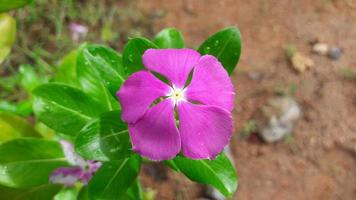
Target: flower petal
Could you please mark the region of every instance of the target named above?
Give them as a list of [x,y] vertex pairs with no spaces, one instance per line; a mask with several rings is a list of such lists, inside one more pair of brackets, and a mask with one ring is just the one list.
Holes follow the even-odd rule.
[[145,67],[166,77],[175,86],[180,88],[184,87],[188,76],[190,72],[197,63],[201,55],[196,51],[192,49],[149,49],[144,52],[143,58],[143,63]]
[[152,160],[156,160],[157,161],[170,159],[179,153],[181,145],[180,138],[176,124],[174,116],[174,107],[173,103],[170,99],[166,99],[149,109],[141,119],[134,124],[129,124],[129,132],[134,151],[138,152],[139,154]]
[[187,157],[194,159],[211,159],[218,155],[228,143],[232,134],[232,118],[230,113],[226,110],[216,106],[198,105],[187,102],[181,102],[178,106],[178,110],[180,125],[180,132],[182,147],[182,153]]
[[170,87],[166,84],[158,79],[150,73],[146,71],[140,71],[131,75],[124,83],[118,92],[117,95],[122,108],[122,119],[129,123],[134,123],[141,117],[142,117],[152,103],[157,99],[162,96],[164,96],[170,91]]
[[74,166],[79,166],[83,168],[87,165],[86,161],[79,155],[75,152],[73,144],[65,140],[62,139],[59,141],[62,148],[64,154],[69,164],[73,165]]
[[84,173],[85,173],[83,169],[80,167],[63,167],[55,170],[50,176],[49,180],[51,183],[60,184],[67,186],[74,186],[75,183],[80,180]]
[[234,91],[233,85],[226,71],[218,60],[214,56],[206,55],[201,57],[199,61],[194,70],[191,83],[187,87],[186,92],[186,96],[188,100],[193,101],[197,101],[204,104],[211,105],[219,106],[230,111],[233,109]]

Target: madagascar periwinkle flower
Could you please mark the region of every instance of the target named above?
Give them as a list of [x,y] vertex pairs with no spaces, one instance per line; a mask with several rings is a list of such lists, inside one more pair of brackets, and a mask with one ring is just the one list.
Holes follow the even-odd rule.
[[100,168],[101,164],[100,162],[94,161],[88,160],[90,161],[86,161],[81,157],[75,153],[73,145],[69,142],[61,139],[60,143],[66,159],[71,166],[69,167],[61,167],[54,170],[50,176],[49,181],[52,183],[61,184],[69,187],[75,185],[75,183],[80,182],[85,185],[88,183],[96,171]]
[[[190,49],[147,49],[144,54],[142,60],[146,70],[135,72],[124,82],[117,95],[122,107],[122,120],[128,123],[129,133],[134,151],[147,158],[159,161],[173,158],[180,152],[185,156],[192,159],[211,159],[218,155],[228,143],[232,134],[232,119],[231,112],[233,108],[234,90],[231,80],[221,64],[216,58],[210,55],[201,56],[197,51]],[[166,81],[162,81],[165,77]]]

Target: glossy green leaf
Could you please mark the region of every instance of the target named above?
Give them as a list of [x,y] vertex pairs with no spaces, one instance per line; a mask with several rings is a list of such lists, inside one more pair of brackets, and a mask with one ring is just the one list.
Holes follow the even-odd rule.
[[30,3],[34,0],[1,0],[0,3],[0,12],[4,12],[18,8],[25,6],[25,5]]
[[44,138],[47,139],[54,139],[56,138],[56,134],[54,130],[50,128],[41,122],[38,121],[34,126],[36,131]]
[[144,198],[142,188],[140,183],[139,180],[136,180],[127,191],[126,194],[119,200],[143,200]]
[[19,115],[26,117],[32,114],[33,111],[32,108],[33,101],[32,98],[30,99],[26,99],[22,101],[19,102],[16,107],[17,107],[17,109],[16,113]]
[[23,116],[30,116],[28,115],[32,114],[32,99],[26,99],[17,103],[14,103],[10,101],[5,101],[7,100],[0,101],[0,113],[9,113],[18,115]]
[[222,64],[229,74],[231,74],[235,68],[239,59],[241,51],[241,36],[239,30],[235,27],[230,27],[222,30],[209,37],[203,44],[201,44],[198,50],[203,55],[207,54],[215,56]]
[[157,34],[154,40],[154,43],[160,48],[184,48],[185,46],[184,40],[182,35],[177,29],[173,28],[168,28],[163,30]]
[[40,86],[33,91],[35,98],[33,108],[37,118],[49,127],[60,133],[76,135],[84,125],[96,117],[97,117],[106,110],[103,106],[81,91],[75,88],[63,84],[55,83],[48,83]]
[[62,186],[50,184],[44,184],[46,185],[41,185],[34,187],[22,189],[11,188],[3,186],[0,186],[0,199],[5,200],[46,200],[53,199],[54,195],[59,191]]
[[0,100],[0,113],[17,113],[17,105],[15,103],[8,101],[4,100]]
[[41,84],[42,82],[38,76],[37,75],[32,66],[25,64],[27,65],[21,65],[19,69],[20,81],[21,86],[27,91],[30,92]]
[[144,38],[135,38],[129,40],[124,48],[123,53],[123,63],[127,74],[129,75],[144,68],[144,66],[142,62],[142,56],[144,52],[148,49],[153,48],[158,48],[155,44],[148,40]]
[[[0,64],[3,62],[10,52],[12,46],[15,41],[16,33],[16,22],[14,18],[7,14],[0,14]],[[1,0],[0,3],[0,7],[2,3],[2,1]],[[1,11],[1,6],[0,9]]]
[[106,200],[119,199],[123,197],[128,189],[132,184],[135,180],[139,172],[141,159],[137,154],[119,161],[112,161],[104,163],[101,167],[96,173],[90,182],[88,188],[89,198],[95,200]]
[[40,137],[40,134],[35,130],[31,124],[29,124],[27,120],[18,116],[12,114],[8,114],[2,113],[4,114],[0,114],[0,143],[17,138],[24,137]]
[[48,184],[49,176],[57,167],[67,166],[66,158],[64,156],[61,148],[58,142],[41,139],[27,138],[22,138],[9,141],[0,145],[0,184],[10,187],[14,187],[18,188],[35,186],[39,185]]
[[85,187],[82,187],[78,195],[78,198],[76,199],[81,200],[89,200],[88,191],[88,186],[83,186]]
[[119,104],[116,98],[116,93],[121,85],[125,81],[126,75],[123,66],[122,61],[122,57],[115,51],[109,48],[99,45],[83,45],[80,49],[78,53],[77,62],[77,75],[80,83],[84,91],[97,100],[107,106],[107,110],[114,110],[119,109]]
[[77,78],[77,73],[76,69],[77,57],[78,52],[77,50],[73,50],[64,57],[59,65],[55,78],[55,81],[58,82],[62,82],[66,84],[74,87],[78,87],[79,85]]
[[54,196],[53,200],[77,200],[78,192],[78,190],[76,188],[72,187],[66,188],[68,187],[63,187],[65,188],[61,188],[63,189],[61,190]]
[[238,184],[237,175],[233,165],[228,158],[223,152],[213,160],[192,160],[182,156],[178,155],[175,159],[168,161],[170,168],[172,164],[177,167],[172,169],[180,172],[184,174],[193,181],[201,183],[208,184],[214,187],[221,192],[224,196],[229,197],[235,192]]
[[115,160],[119,160],[125,158],[129,156],[131,152],[131,147],[128,133],[128,129],[127,124],[120,120],[121,112],[119,111],[113,111],[102,114],[99,118],[94,120],[84,127],[80,132],[76,139],[75,144],[76,151],[85,158],[89,160],[98,160],[102,161]]
[[[144,197],[142,188],[140,182],[136,179],[134,182],[126,192],[126,194],[119,199],[121,200],[144,200]],[[80,192],[78,196],[78,200],[88,200],[90,199],[88,195],[88,187],[83,187]]]

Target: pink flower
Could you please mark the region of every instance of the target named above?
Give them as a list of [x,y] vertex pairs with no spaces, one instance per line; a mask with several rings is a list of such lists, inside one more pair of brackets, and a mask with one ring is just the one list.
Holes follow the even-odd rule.
[[78,181],[86,185],[90,180],[95,173],[100,167],[102,163],[95,161],[86,161],[81,157],[75,153],[73,144],[69,142],[64,140],[59,140],[64,154],[69,164],[73,166],[69,167],[61,167],[54,170],[50,176],[49,181],[52,183],[61,184],[70,187],[75,185]]
[[70,23],[68,27],[69,27],[71,35],[72,40],[77,42],[81,39],[85,38],[88,32],[88,28],[85,26],[77,23],[71,22],[73,23]]
[[[128,123],[129,132],[134,151],[147,158],[158,161],[174,158],[180,151],[184,156],[194,159],[211,159],[218,155],[228,143],[232,134],[232,119],[231,112],[233,108],[234,90],[231,80],[221,64],[216,58],[210,55],[201,56],[197,51],[190,49],[149,49],[144,54],[142,60],[147,70],[139,71],[131,75],[124,83],[117,95],[122,107],[122,119]],[[165,83],[156,77],[154,73],[159,74],[167,79],[169,83]],[[189,76],[192,71],[192,78],[188,84]],[[176,123],[176,117],[180,122]]]

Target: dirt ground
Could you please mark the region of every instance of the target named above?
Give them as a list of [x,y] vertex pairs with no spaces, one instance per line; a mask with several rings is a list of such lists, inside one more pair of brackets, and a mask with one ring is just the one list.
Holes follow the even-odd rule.
[[[342,200],[356,200],[356,81],[347,80],[339,73],[344,66],[356,70],[356,2],[352,0],[258,0],[251,1],[237,0],[178,0],[174,1],[158,0],[145,1],[141,0],[138,7],[152,20],[154,33],[165,27],[175,27],[183,31],[188,46],[195,47],[211,34],[224,27],[234,25],[238,26],[242,34],[243,40],[242,56],[237,69],[232,76],[237,93],[234,116],[236,131],[231,144],[234,160],[239,176],[239,188],[232,199],[247,200]],[[258,108],[278,90],[287,90],[292,87],[296,89],[294,96],[303,109],[303,116],[297,123],[293,133],[293,138],[273,144],[266,144],[255,139],[242,139],[241,132],[244,125],[251,119]],[[165,167],[155,166],[144,166],[143,174],[143,185],[157,191],[156,199],[192,200],[202,198],[202,186],[191,182],[181,175],[171,172],[164,173]],[[313,59],[316,64],[313,68],[301,74],[295,73],[286,57],[284,47],[289,44],[295,45],[299,51]],[[310,42],[317,40],[342,47],[344,53],[337,62],[311,52]],[[263,80],[253,80],[248,75],[251,71],[263,75]],[[158,167],[160,171],[154,171]]]

